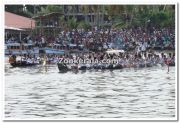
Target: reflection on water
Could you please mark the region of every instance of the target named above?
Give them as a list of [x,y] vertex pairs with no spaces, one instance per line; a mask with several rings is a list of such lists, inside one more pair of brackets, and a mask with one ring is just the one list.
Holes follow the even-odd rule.
[[41,66],[26,68],[12,68],[6,63],[5,70],[5,118],[12,118],[28,119],[39,118],[59,119],[66,118],[169,118],[175,117],[175,68],[170,66],[170,71],[167,75],[167,67],[156,67],[144,69],[128,69],[109,71],[83,71],[76,73],[71,72],[65,73],[58,73],[57,65],[52,65],[45,68]]

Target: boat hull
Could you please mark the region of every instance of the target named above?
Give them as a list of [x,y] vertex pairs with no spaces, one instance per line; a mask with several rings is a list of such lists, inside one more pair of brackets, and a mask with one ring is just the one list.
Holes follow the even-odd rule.
[[[175,63],[169,63],[169,66],[175,66]],[[166,65],[168,65],[167,63]]]
[[10,63],[12,67],[29,67],[39,65],[37,63],[33,63],[21,62],[13,62],[15,63]]
[[108,67],[102,66],[97,66],[99,65],[90,67],[84,66],[82,66],[78,68],[73,69],[75,68],[69,69],[68,67],[58,63],[57,65],[58,65],[59,72],[65,72],[69,71],[73,70],[71,71],[76,70],[91,70],[89,69],[93,70],[91,69],[98,70],[112,70],[123,69],[123,66],[121,65],[114,66],[112,65],[106,66]]

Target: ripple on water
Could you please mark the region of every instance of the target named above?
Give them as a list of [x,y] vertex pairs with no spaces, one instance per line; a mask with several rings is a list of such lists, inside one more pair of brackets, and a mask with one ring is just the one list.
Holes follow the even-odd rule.
[[5,68],[5,118],[22,118],[26,119],[39,118],[53,118],[57,119],[68,118],[139,118],[170,118],[175,117],[175,68],[171,66],[169,74],[167,74],[166,68],[155,67],[146,69],[126,69],[111,71],[91,71],[72,73],[74,72],[59,73],[56,65],[52,65],[45,68],[41,66],[30,68],[12,68],[6,65]]

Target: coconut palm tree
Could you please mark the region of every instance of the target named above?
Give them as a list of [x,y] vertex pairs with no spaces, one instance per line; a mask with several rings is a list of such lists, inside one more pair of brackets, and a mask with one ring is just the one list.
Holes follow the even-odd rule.
[[83,13],[85,17],[85,20],[87,23],[88,19],[89,7],[88,5],[81,5],[81,7],[80,8]]

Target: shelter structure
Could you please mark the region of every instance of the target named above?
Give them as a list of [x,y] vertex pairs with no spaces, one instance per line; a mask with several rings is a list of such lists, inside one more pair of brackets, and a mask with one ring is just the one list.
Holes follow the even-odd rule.
[[35,18],[36,31],[35,33],[37,34],[49,36],[55,36],[55,34],[61,30],[61,25],[59,19],[59,17],[63,16],[63,14],[58,12],[52,12],[54,13],[50,13],[38,16],[33,17],[34,20]]
[[32,33],[32,31],[35,27],[35,21],[31,18],[24,17],[13,13],[7,12],[5,12],[5,39],[6,40],[13,36],[14,37],[18,37],[19,42],[20,41],[25,37]]

